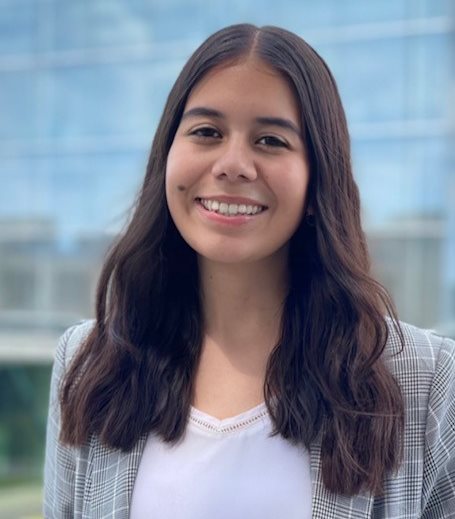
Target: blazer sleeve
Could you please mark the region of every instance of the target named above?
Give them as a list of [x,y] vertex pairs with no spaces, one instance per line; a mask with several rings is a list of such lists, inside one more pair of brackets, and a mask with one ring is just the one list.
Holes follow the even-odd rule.
[[455,518],[455,342],[449,339],[444,339],[441,345],[436,363],[436,367],[431,388],[427,415],[422,500],[422,519],[446,519]]
[[60,386],[68,361],[68,344],[78,325],[75,325],[68,329],[61,337],[58,344],[52,371],[47,426],[44,471],[44,488],[43,511],[45,519],[67,519],[74,518],[75,475],[77,458],[77,449],[62,445],[59,441],[60,427],[60,411],[59,392]]

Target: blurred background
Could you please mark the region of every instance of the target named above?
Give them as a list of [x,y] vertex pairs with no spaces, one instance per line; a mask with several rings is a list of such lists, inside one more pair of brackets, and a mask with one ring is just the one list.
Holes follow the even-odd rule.
[[302,35],[324,57],[336,77],[348,117],[352,139],[354,167],[363,202],[363,216],[377,277],[391,290],[402,319],[455,337],[455,2],[451,0],[265,0],[210,0],[0,0],[0,518],[40,517],[41,480],[50,369],[58,336],[70,325],[93,314],[94,291],[104,253],[125,220],[143,176],[152,137],[170,87],[188,56],[209,34],[226,25],[241,22],[278,25]]

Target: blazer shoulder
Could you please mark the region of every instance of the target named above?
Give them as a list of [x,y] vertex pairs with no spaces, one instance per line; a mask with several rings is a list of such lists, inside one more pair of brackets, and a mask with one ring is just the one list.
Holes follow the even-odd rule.
[[56,352],[56,360],[64,366],[67,367],[71,361],[80,346],[90,333],[95,325],[95,319],[85,319],[69,327],[62,335],[59,340]]
[[399,332],[392,322],[389,323],[389,337],[385,352],[388,361],[391,365],[393,371],[406,371],[406,368],[434,374],[437,370],[440,363],[450,364],[455,367],[455,341],[450,338],[442,336],[432,329],[423,329],[405,322],[400,321],[399,326],[404,340],[401,344]]
[[44,473],[43,511],[46,518],[80,517],[83,506],[84,488],[84,471],[82,467],[86,466],[87,449],[65,445],[60,442],[61,416],[61,406],[60,395],[61,385],[69,364],[75,353],[94,326],[95,320],[83,320],[68,328],[61,336],[56,349],[51,379],[46,438],[46,449]]

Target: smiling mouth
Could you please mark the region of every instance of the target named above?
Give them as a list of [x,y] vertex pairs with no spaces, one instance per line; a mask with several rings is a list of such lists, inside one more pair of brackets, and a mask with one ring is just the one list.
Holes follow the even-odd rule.
[[196,198],[196,202],[197,202],[208,211],[225,216],[253,216],[261,213],[268,209],[266,206],[258,205],[228,203],[216,200]]

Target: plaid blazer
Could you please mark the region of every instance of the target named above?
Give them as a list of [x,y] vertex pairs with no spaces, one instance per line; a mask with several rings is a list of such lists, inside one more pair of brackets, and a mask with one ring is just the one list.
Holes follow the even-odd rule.
[[[363,518],[388,519],[443,519],[455,518],[455,342],[441,337],[430,331],[402,324],[406,345],[402,353],[398,353],[400,343],[392,327],[385,353],[391,370],[401,385],[405,397],[406,421],[404,444],[404,461],[398,473],[386,478],[384,496],[376,498],[366,492],[350,497],[331,493],[323,486],[321,472],[320,441],[315,441],[310,450],[311,466],[313,519],[359,519]],[[93,325],[93,321],[84,321],[67,330],[59,341],[52,376],[46,447],[44,501],[44,518],[128,519],[133,487],[146,437],[142,437],[130,453],[106,448],[94,436],[83,448],[70,448],[59,443],[59,418],[58,389],[60,381],[70,358]]]

